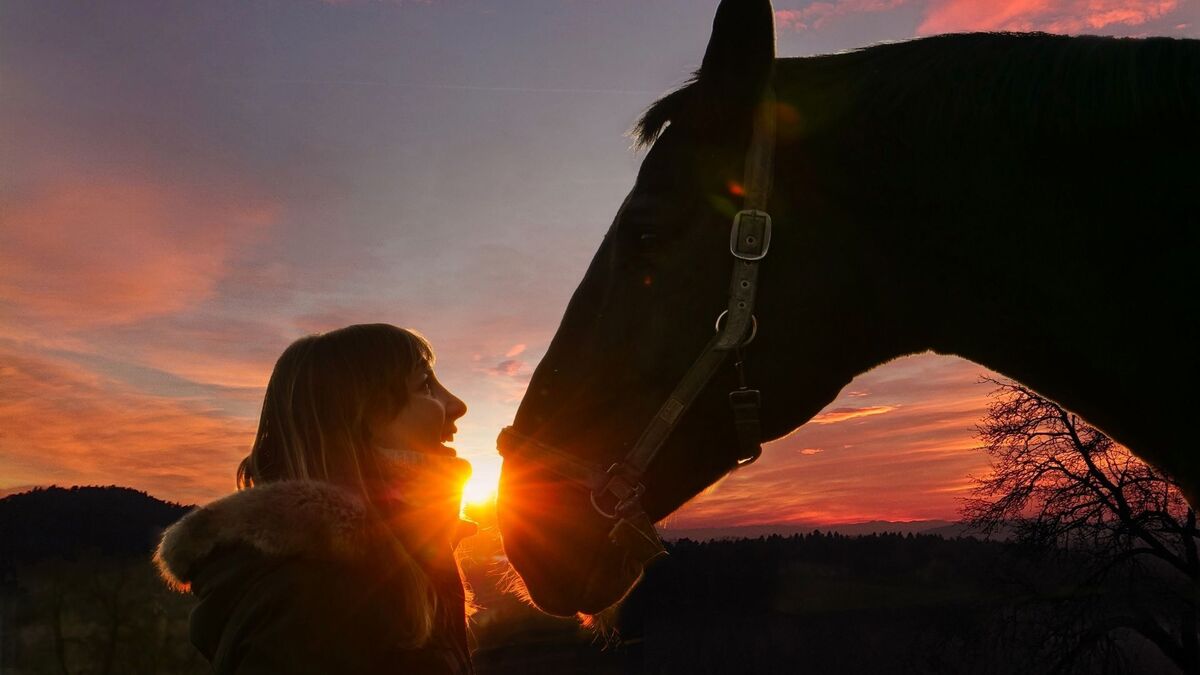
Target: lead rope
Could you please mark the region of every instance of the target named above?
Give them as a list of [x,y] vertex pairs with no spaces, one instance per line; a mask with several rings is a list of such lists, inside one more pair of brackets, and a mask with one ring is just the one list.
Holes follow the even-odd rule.
[[738,378],[738,388],[729,394],[738,443],[737,466],[741,467],[751,464],[761,456],[761,424],[760,420],[761,394],[759,390],[749,388],[746,381],[743,349],[740,345],[735,351],[735,367]]

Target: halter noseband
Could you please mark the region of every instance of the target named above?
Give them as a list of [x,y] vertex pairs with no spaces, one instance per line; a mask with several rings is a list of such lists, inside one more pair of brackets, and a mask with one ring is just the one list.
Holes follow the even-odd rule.
[[732,350],[740,386],[729,395],[738,441],[737,467],[753,463],[761,455],[760,391],[746,387],[741,349],[753,341],[759,327],[753,314],[759,263],[768,252],[773,224],[766,210],[771,184],[775,138],[775,113],[773,88],[768,84],[755,114],[753,136],[745,158],[743,210],[734,215],[730,238],[730,251],[734,258],[728,308],[716,319],[716,333],[646,427],[626,457],[607,468],[505,427],[496,441],[500,455],[521,454],[589,491],[592,505],[599,514],[615,522],[608,537],[616,545],[626,548],[643,566],[666,552],[656,531],[640,502],[645,490],[642,477],[668,436]]

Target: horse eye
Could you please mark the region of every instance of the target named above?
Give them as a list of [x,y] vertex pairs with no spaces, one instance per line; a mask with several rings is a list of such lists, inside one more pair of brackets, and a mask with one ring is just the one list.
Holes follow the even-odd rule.
[[657,234],[649,233],[645,233],[640,235],[640,240],[644,242],[657,240],[658,236]]

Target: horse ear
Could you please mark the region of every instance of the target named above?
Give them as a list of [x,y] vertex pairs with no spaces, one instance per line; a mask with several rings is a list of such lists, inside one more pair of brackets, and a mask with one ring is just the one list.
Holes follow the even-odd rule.
[[712,34],[697,78],[707,95],[721,98],[728,102],[746,103],[757,100],[770,75],[775,57],[775,40],[774,13],[770,0],[722,0],[716,12]]

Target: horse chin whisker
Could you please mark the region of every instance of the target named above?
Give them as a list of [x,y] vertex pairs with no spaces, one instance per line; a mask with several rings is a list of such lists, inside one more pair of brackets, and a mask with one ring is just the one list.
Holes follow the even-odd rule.
[[596,614],[577,613],[576,617],[581,626],[593,632],[593,643],[599,644],[604,648],[612,647],[620,643],[620,634],[617,627],[622,600]]

